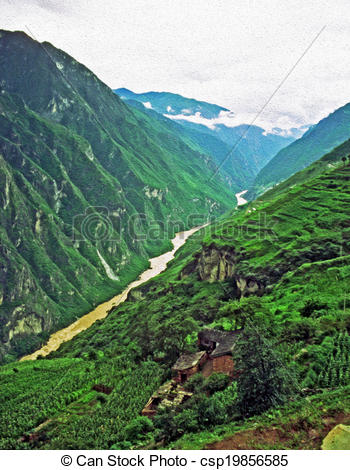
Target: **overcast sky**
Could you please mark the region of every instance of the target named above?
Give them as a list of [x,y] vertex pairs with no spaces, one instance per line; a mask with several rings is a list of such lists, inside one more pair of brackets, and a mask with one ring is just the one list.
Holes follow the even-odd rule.
[[234,111],[240,122],[250,122],[294,65],[325,24],[325,29],[263,112],[257,123],[266,128],[275,126],[285,128],[316,122],[335,109],[350,101],[350,0],[304,0],[155,0],[0,0],[1,12],[0,27],[5,29],[31,31],[34,37],[41,41],[47,40],[70,54],[87,66],[112,88],[125,87],[137,92],[148,91],[169,91],[222,105]]

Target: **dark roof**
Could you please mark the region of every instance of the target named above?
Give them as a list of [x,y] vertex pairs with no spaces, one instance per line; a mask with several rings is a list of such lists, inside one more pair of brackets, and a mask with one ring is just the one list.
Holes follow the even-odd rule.
[[193,367],[197,365],[201,359],[206,353],[205,351],[200,351],[195,353],[189,354],[185,354],[179,357],[179,358],[173,367],[173,370],[185,370]]
[[215,342],[216,346],[215,350],[211,353],[211,357],[217,357],[222,355],[231,354],[239,334],[240,334],[241,330],[228,331],[224,331],[212,329],[206,329],[199,332],[198,337],[200,341],[205,340]]

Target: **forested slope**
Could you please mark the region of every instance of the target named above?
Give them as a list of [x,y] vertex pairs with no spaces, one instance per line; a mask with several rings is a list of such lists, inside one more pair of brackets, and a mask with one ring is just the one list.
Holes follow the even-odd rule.
[[[6,420],[10,424],[2,442],[2,447],[37,448],[123,448],[169,446],[175,448],[197,448],[238,431],[249,433],[236,436],[232,442],[249,444],[257,435],[253,433],[250,415],[261,431],[258,441],[260,448],[318,448],[329,428],[322,420],[333,423],[350,421],[349,404],[345,399],[349,385],[350,317],[348,289],[350,245],[349,219],[350,201],[350,162],[337,161],[335,166],[268,200],[257,200],[234,211],[229,216],[192,237],[179,251],[165,272],[129,294],[128,300],[117,308],[102,322],[98,322],[46,358],[32,363],[11,364],[1,369],[1,381],[11,375],[11,383],[23,383],[22,405],[7,386],[2,387],[2,395],[7,399]],[[240,362],[245,357],[259,369],[262,357],[268,367],[268,386],[276,401],[270,401],[270,395],[263,394],[243,413],[240,400],[259,388],[247,386],[255,369],[241,367],[239,379],[223,389],[219,382],[196,382],[194,397],[176,411],[160,413],[153,423],[138,416],[151,393],[162,382],[170,377],[171,366],[181,353],[196,350],[196,333],[205,326],[229,330],[241,328],[245,336],[234,353]],[[63,385],[52,387],[50,405],[44,400],[29,410],[25,403],[42,373],[47,375],[47,381],[42,393],[50,386],[49,368],[61,368],[62,361],[67,361],[65,372],[59,372]],[[39,435],[32,441],[17,440],[47,419],[52,420],[35,432]],[[97,383],[110,387],[111,393],[102,397],[90,389]],[[264,428],[276,437],[274,444],[262,437]],[[278,381],[290,381],[290,390],[283,393]],[[267,414],[259,416],[263,409],[270,409]],[[315,439],[308,438],[311,428]],[[265,376],[258,377],[264,385]]]

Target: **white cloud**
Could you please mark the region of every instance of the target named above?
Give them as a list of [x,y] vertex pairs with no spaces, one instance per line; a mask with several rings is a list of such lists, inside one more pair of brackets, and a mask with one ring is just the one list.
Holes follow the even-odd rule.
[[261,114],[256,124],[265,127],[295,127],[317,121],[336,108],[350,101],[350,70],[349,66],[350,34],[349,3],[345,0],[294,0],[245,1],[219,0],[212,2],[193,0],[185,4],[168,0],[136,0],[132,2],[109,0],[64,0],[60,2],[52,0],[4,0],[1,6],[1,27],[8,29],[20,29],[28,32],[26,25],[39,41],[46,40],[63,49],[90,68],[112,88],[125,87],[138,92],[150,91],[169,91],[217,104],[234,111],[236,118],[241,117],[242,122],[251,122],[324,25],[326,29],[300,62]]
[[[286,115],[277,117],[273,124],[267,120],[261,119],[257,122],[254,121],[255,116],[248,113],[237,114],[231,111],[220,111],[217,117],[208,119],[199,112],[191,115],[187,114],[164,114],[165,117],[175,120],[182,120],[203,125],[213,130],[219,125],[224,125],[227,127],[232,128],[244,124],[253,124],[258,125],[265,130],[264,134],[274,134],[284,136],[290,136],[295,135],[295,127],[294,125],[295,119]],[[307,128],[309,126],[303,125],[298,126],[298,128],[303,127]]]
[[145,108],[149,109],[153,109],[151,103],[149,102],[144,102],[141,104],[143,104]]
[[223,124],[229,127],[234,127],[242,123],[238,117],[237,120],[234,113],[230,111],[220,111],[217,117],[209,119],[204,117],[199,111],[194,114],[188,114],[192,111],[186,109],[182,109],[182,114],[173,115],[175,114],[164,114],[165,117],[175,120],[183,120],[203,125],[211,129],[215,129],[216,125]]

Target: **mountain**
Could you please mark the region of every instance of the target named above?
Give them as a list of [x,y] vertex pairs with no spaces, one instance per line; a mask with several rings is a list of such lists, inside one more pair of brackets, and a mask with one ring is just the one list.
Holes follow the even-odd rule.
[[159,254],[170,247],[169,240],[176,231],[225,212],[234,205],[234,193],[221,177],[213,177],[215,162],[202,152],[189,146],[180,136],[150,117],[143,115],[128,106],[90,71],[67,54],[48,43],[38,43],[21,32],[9,32],[0,30],[0,178],[3,190],[0,199],[1,224],[0,267],[0,315],[1,357],[8,353],[8,360],[31,350],[56,329],[71,322],[97,304],[115,294],[147,267],[149,257]]
[[[327,172],[331,173],[336,166],[343,165],[345,161],[349,159],[350,151],[350,139],[349,139],[304,169],[294,174],[290,177],[283,181],[264,193],[258,198],[261,200],[269,200],[274,198],[277,196],[282,194],[296,186],[320,175]],[[245,194],[245,197],[251,197],[252,195],[251,191]]]
[[[179,123],[183,126],[192,130],[201,132],[220,140],[228,146],[229,151],[233,149],[230,159],[234,161],[243,159],[243,166],[252,179],[260,171],[277,152],[295,140],[294,135],[284,135],[280,129],[275,128],[272,134],[257,126],[241,125],[232,125],[233,120],[236,116],[234,112],[220,106],[187,98],[177,94],[165,92],[150,92],[138,94],[124,88],[114,90],[122,99],[142,103],[146,109],[153,110]],[[299,131],[295,129],[295,135],[299,135]]]
[[331,114],[309,129],[302,137],[283,149],[260,171],[255,180],[252,191],[252,197],[256,196],[272,186],[279,183],[293,174],[303,169],[348,139],[350,135],[350,102]]
[[[350,305],[349,296],[350,224],[350,147],[345,108],[327,125],[314,125],[299,142],[307,140],[303,162],[326,146],[325,154],[252,201],[234,208],[233,199],[241,177],[248,181],[246,154],[234,153],[235,165],[215,169],[228,144],[211,132],[175,121],[129,97],[123,101],[83,65],[48,43],[38,44],[23,33],[0,31],[0,332],[1,358],[7,363],[0,366],[0,449],[9,449],[213,449],[320,449],[324,438],[336,424],[350,424]],[[176,231],[210,221],[186,241],[163,272],[128,292],[125,301],[111,308],[107,316],[78,333],[75,319],[116,293],[148,266],[148,258],[171,248],[169,240]],[[38,361],[16,359],[39,346],[50,333],[70,322],[78,334]],[[217,356],[211,370],[201,368],[203,358],[210,360],[223,345],[225,354]],[[217,330],[206,345],[197,342],[199,332]],[[183,365],[179,386],[172,380],[175,363]],[[155,419],[141,414],[151,398]],[[194,356],[199,361],[192,377]],[[224,345],[227,337],[236,339]]]
[[[0,414],[7,417],[0,426],[0,448],[67,449],[106,448],[111,449],[160,448],[185,449],[222,448],[256,445],[260,448],[296,449],[303,448],[319,449],[325,436],[334,425],[350,420],[350,378],[348,364],[350,356],[350,308],[348,294],[350,243],[349,213],[350,207],[350,161],[335,160],[328,156],[331,167],[322,163],[323,171],[300,176],[300,182],[280,193],[270,194],[238,208],[190,238],[180,250],[164,272],[131,292],[126,302],[112,310],[106,319],[93,325],[42,360],[8,364],[0,368]],[[266,389],[275,392],[269,385],[278,367],[290,381],[290,398],[281,403],[269,403],[270,395],[260,395],[259,402],[269,411],[249,418],[236,406],[243,391],[241,377],[256,373],[256,369],[240,368],[238,378],[229,384],[220,374],[205,378],[197,375],[187,386],[193,395],[183,405],[169,405],[152,421],[140,416],[141,410],[160,385],[169,386],[172,366],[180,355],[197,351],[197,332],[204,328],[250,331],[259,346],[265,345],[265,355],[256,355],[248,341],[236,344],[233,354],[245,352],[257,367],[265,366],[267,357],[273,358],[274,368],[268,368],[263,379]],[[259,390],[254,381],[248,391]]]
[[[214,170],[223,178],[233,191],[238,192],[243,190],[253,183],[254,174],[249,166],[248,162],[244,155],[238,150],[231,152],[231,147],[226,143],[213,135],[206,132],[198,131],[195,126],[183,126],[178,122],[171,120],[155,111],[153,109],[145,108],[142,103],[134,100],[125,100],[125,102],[137,110],[139,116],[144,115],[149,116],[158,121],[160,125],[164,128],[164,132],[170,132],[177,135],[187,143],[194,150],[199,152],[205,155],[215,163]],[[231,158],[226,158],[229,153]]]
[[217,126],[215,130],[216,134],[219,138],[230,146],[234,146],[239,141],[237,148],[246,158],[249,163],[249,165],[255,175],[275,156],[277,152],[291,143],[296,139],[292,136],[283,136],[276,134],[268,133],[260,127],[256,126],[252,126],[244,124],[231,128],[221,124]]
[[114,89],[115,93],[123,99],[134,100],[142,103],[147,109],[152,109],[161,114],[176,115],[182,115],[192,116],[199,112],[204,119],[212,119],[218,117],[221,112],[229,113],[228,109],[215,104],[184,97],[178,94],[166,92],[157,92],[135,93],[125,88]]

